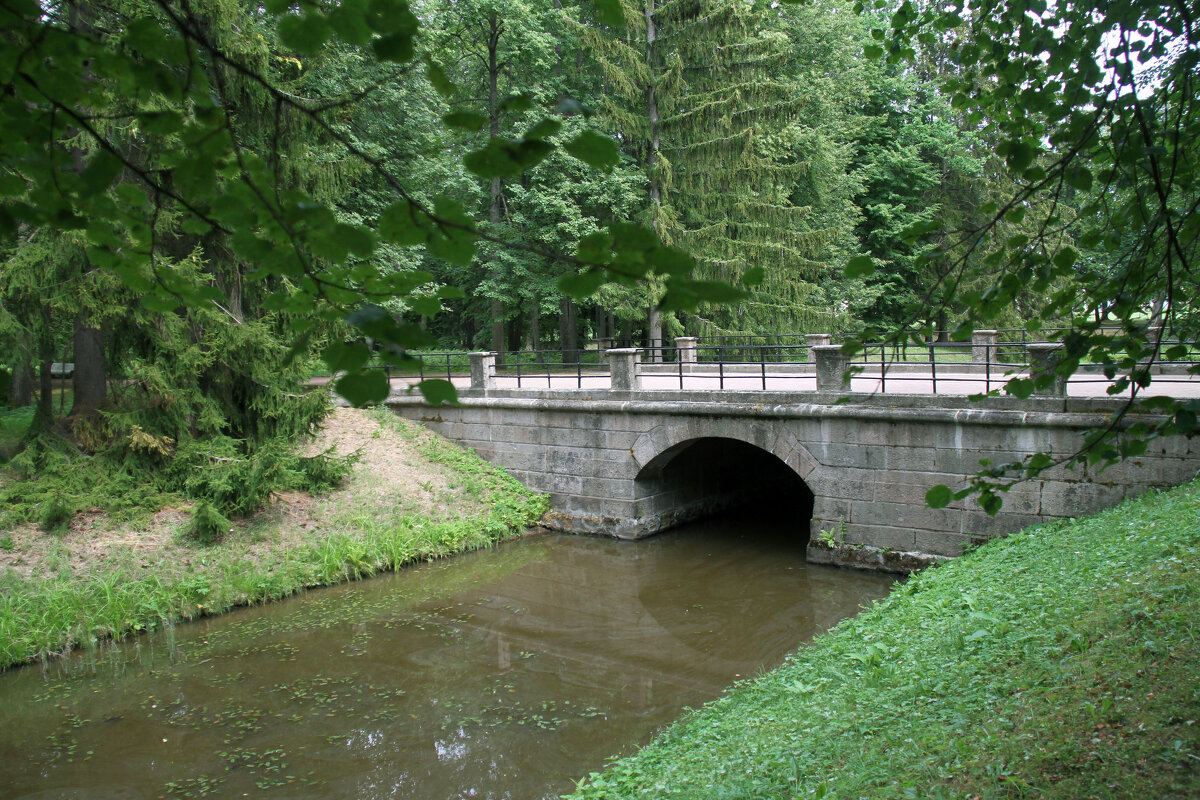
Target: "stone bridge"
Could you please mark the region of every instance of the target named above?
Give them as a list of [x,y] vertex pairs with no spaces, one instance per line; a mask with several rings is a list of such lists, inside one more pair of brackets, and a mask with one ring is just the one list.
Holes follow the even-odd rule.
[[393,395],[387,402],[398,415],[416,420],[502,466],[527,487],[550,494],[552,510],[545,523],[560,530],[637,539],[729,508],[786,507],[810,560],[903,572],[961,552],[964,547],[1040,522],[1089,514],[1148,490],[1183,483],[1200,472],[1200,437],[1153,440],[1146,455],[1104,470],[1055,467],[1007,492],[1001,512],[989,517],[972,498],[938,510],[925,507],[925,492],[937,483],[957,487],[980,469],[981,460],[1012,463],[1038,451],[1066,457],[1080,449],[1083,431],[1103,424],[1120,400],[1058,396],[1029,398],[993,397],[972,401],[963,396],[881,395],[821,390],[806,392],[644,390],[614,361],[613,388],[570,390],[495,389],[485,359],[477,356],[473,387],[460,390],[460,405],[431,407],[414,395]]

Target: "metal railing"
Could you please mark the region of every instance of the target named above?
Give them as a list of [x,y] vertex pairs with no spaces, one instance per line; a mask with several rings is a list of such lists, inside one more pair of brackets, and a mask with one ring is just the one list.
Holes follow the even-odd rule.
[[[681,339],[685,346],[637,348],[636,388],[689,390],[832,391],[971,395],[992,393],[1014,377],[1027,378],[1044,367],[1040,362],[1059,345],[1034,341],[1020,329],[994,332],[992,341],[957,342],[929,340],[919,345],[866,344],[852,357],[845,357],[837,344],[814,346],[795,337],[787,344],[782,336],[768,344],[706,344],[700,339]],[[566,389],[608,389],[614,375],[607,358],[621,350],[536,350],[495,353],[491,385],[497,388]],[[462,352],[414,353],[403,362],[382,366],[391,378],[444,378],[462,387],[470,385],[472,355]],[[1152,371],[1155,384],[1200,383],[1200,349],[1189,344],[1185,359],[1156,361],[1135,368]],[[1100,365],[1085,365],[1063,383],[1078,387],[1090,384],[1113,386],[1114,380],[1131,371],[1125,366],[1111,380]],[[822,382],[820,361],[830,365]],[[999,340],[1006,333],[1011,340]]]

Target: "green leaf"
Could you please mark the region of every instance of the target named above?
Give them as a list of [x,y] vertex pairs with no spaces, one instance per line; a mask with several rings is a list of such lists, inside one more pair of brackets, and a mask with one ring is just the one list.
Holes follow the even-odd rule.
[[442,309],[441,299],[436,296],[430,296],[413,297],[408,299],[408,304],[411,311],[421,316],[432,317],[437,315]]
[[502,99],[498,105],[498,110],[502,112],[510,112],[519,113],[530,110],[535,106],[533,100],[528,94],[511,94]]
[[377,226],[377,232],[380,237],[401,246],[409,246],[423,244],[428,240],[429,234],[424,216],[413,204],[405,200],[400,200],[390,206],[380,215]]
[[607,263],[611,258],[611,250],[613,243],[613,237],[606,231],[596,231],[586,236],[580,240],[577,250],[577,256],[580,260],[591,263]]
[[462,266],[469,265],[475,254],[475,234],[456,229],[436,230],[427,244],[428,251],[433,255],[450,263]]
[[498,138],[492,138],[483,148],[469,152],[463,157],[463,163],[470,172],[486,180],[499,177],[519,177],[522,171],[522,166],[513,156],[511,144],[505,140]]
[[1074,188],[1080,191],[1089,191],[1093,184],[1093,177],[1091,171],[1085,166],[1075,161],[1070,164],[1064,173],[1064,177],[1067,183]]
[[471,112],[460,111],[446,114],[442,118],[443,123],[450,127],[476,132],[482,129],[487,122],[487,117],[482,114]]
[[160,313],[173,312],[179,307],[180,303],[179,299],[173,295],[159,289],[152,293],[143,294],[140,299],[143,306],[151,311]]
[[557,286],[560,291],[578,300],[583,300],[595,293],[607,280],[606,273],[601,269],[590,269],[580,273],[568,273],[560,276],[557,282]]
[[749,287],[755,287],[761,285],[765,277],[765,269],[759,265],[746,270],[742,277],[742,285]]
[[446,380],[438,379],[426,379],[417,383],[415,387],[422,395],[427,403],[435,406],[445,404],[458,405],[457,391],[453,384]]
[[376,247],[375,238],[371,230],[363,226],[338,223],[335,233],[342,239],[345,246],[352,254],[363,257],[371,256],[374,252]]
[[610,138],[594,131],[585,130],[565,145],[566,152],[594,168],[607,171],[618,165],[620,158],[616,143]]
[[280,17],[277,26],[280,43],[287,48],[299,53],[309,55],[314,54],[320,50],[332,35],[332,27],[329,22],[323,15],[309,12],[299,16],[290,14]]
[[1003,501],[999,496],[989,490],[984,490],[980,495],[978,499],[979,504],[988,515],[994,517],[1001,509]]
[[366,20],[373,30],[381,34],[390,34],[403,33],[411,37],[415,34],[419,26],[419,22],[411,10],[406,0],[369,0],[367,5]]
[[880,59],[884,53],[883,47],[873,43],[864,44],[863,52],[864,56],[867,60],[873,60]]
[[424,59],[426,66],[426,77],[437,92],[444,98],[453,98],[457,93],[457,88],[440,64],[427,55]]
[[1034,387],[1034,381],[1029,379],[1014,378],[1008,381],[1005,387],[1005,391],[1009,394],[1022,399],[1027,399],[1032,395]]
[[354,342],[335,342],[326,347],[322,353],[322,358],[331,372],[355,372],[367,364],[370,358],[370,353],[365,343],[361,341]]
[[931,508],[944,508],[953,500],[953,494],[949,487],[944,485],[936,485],[927,491],[925,497],[926,505]]
[[26,182],[20,175],[7,171],[0,173],[0,196],[19,196],[25,193],[28,187]]
[[1079,253],[1073,247],[1065,246],[1055,254],[1053,260],[1055,265],[1063,270],[1067,270],[1071,268],[1077,260]]
[[166,110],[138,114],[137,118],[140,129],[148,134],[165,136],[182,130],[184,126],[184,119],[182,115],[174,111]]
[[682,279],[675,276],[669,276],[666,282],[666,290],[658,307],[663,311],[691,311],[702,304],[713,303],[733,303],[749,298],[749,293],[742,289],[721,281]]
[[527,139],[516,143],[512,149],[513,157],[525,170],[545,160],[555,149],[554,144],[536,139]]
[[1041,471],[1053,465],[1053,460],[1049,454],[1045,453],[1036,453],[1030,459],[1027,467],[1027,471],[1030,476],[1036,475]]
[[430,253],[451,263],[466,267],[473,259],[475,251],[475,242],[478,237],[474,222],[459,203],[444,197],[438,197],[435,201],[434,213],[440,221],[432,232],[427,246]]
[[1038,147],[1024,140],[1009,140],[1007,150],[1006,163],[1013,172],[1022,173],[1030,166],[1040,151]]
[[398,32],[379,37],[372,42],[372,49],[379,61],[398,63],[404,63],[412,59],[415,52],[414,35],[409,32]]
[[559,100],[554,107],[554,112],[563,115],[581,114],[586,117],[591,116],[593,112],[576,99],[571,97],[566,97]]
[[695,260],[690,254],[676,248],[660,246],[655,248],[650,254],[648,260],[657,273],[684,277],[690,274],[695,267]]
[[910,242],[932,233],[939,231],[941,227],[941,223],[934,219],[925,219],[916,221],[900,231],[898,237],[903,241]]
[[387,398],[390,389],[385,371],[380,369],[355,372],[344,376],[335,383],[336,392],[354,407],[361,407],[381,402]]
[[874,273],[875,269],[874,259],[868,255],[859,255],[848,260],[845,266],[844,271],[845,276],[850,279],[864,277],[868,276]]
[[563,123],[559,120],[551,118],[547,118],[540,121],[530,128],[525,135],[525,139],[546,139],[556,134],[561,130]]
[[92,157],[82,173],[81,188],[81,194],[86,198],[106,190],[121,172],[123,165],[118,159],[106,151],[101,150]]
[[625,26],[625,21],[624,14],[620,0],[595,0],[595,5],[598,19],[602,24],[614,27],[620,28]]
[[328,18],[333,30],[342,41],[355,46],[364,46],[370,41],[372,34],[372,29],[366,18],[367,4],[364,0],[343,0],[332,10]]

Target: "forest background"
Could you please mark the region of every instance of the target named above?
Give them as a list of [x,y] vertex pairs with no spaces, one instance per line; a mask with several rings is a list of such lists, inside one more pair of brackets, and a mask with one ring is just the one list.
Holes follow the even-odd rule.
[[[296,389],[317,365],[346,374],[338,390],[360,404],[382,398],[388,387],[366,364],[425,349],[556,349],[569,361],[599,337],[653,346],[678,335],[743,335],[845,331],[897,339],[969,335],[970,327],[1071,328],[1064,371],[1089,358],[1110,367],[1122,390],[1149,379],[1136,366],[1162,350],[1163,335],[1194,345],[1194,166],[1196,33],[1185,4],[1110,3],[1109,15],[1070,5],[810,2],[512,0],[285,2],[125,0],[49,3],[1,1],[0,332],[10,407],[36,405],[30,437],[13,465],[18,475],[40,481],[4,489],[15,513],[55,520],[106,498],[181,490],[215,515],[247,513],[279,487],[333,483],[347,466],[329,455],[300,459],[290,447],[327,414],[327,398]],[[1194,431],[1196,407],[1168,399],[1166,422],[1092,454],[1105,459],[1135,454],[1145,436]],[[67,491],[80,458],[105,465],[95,491]],[[54,362],[75,363],[71,405],[54,404]],[[426,385],[428,398],[445,399],[445,387]]]

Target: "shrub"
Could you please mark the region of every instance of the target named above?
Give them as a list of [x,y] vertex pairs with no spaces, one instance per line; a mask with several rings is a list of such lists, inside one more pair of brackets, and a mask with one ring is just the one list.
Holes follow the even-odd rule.
[[232,527],[232,523],[209,502],[202,501],[193,508],[190,523],[184,532],[187,538],[197,543],[205,545],[216,544]]

